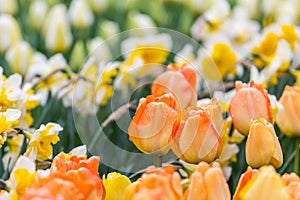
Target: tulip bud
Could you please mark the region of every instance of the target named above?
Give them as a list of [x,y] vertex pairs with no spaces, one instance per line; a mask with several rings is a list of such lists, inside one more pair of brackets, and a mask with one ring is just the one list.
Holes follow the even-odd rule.
[[251,173],[251,168],[247,170],[247,172],[242,175],[239,181],[237,189],[234,195],[233,200],[269,200],[267,199],[274,200],[290,200],[290,197],[288,193],[287,189],[284,185],[284,183],[279,174],[278,175],[272,166],[265,166],[260,168],[258,172]]
[[96,13],[100,13],[106,10],[107,7],[109,2],[108,0],[88,0],[90,6],[92,10]]
[[236,94],[232,98],[230,104],[230,113],[235,128],[241,133],[246,136],[247,136],[249,132],[250,124],[251,119],[256,120],[254,119],[265,118],[268,122],[273,123],[273,119],[272,112],[271,103],[267,92],[262,86],[251,81],[249,86],[237,80],[236,85]]
[[177,110],[181,110],[186,108],[189,106],[195,106],[197,101],[196,88],[196,79],[197,77],[196,72],[191,66],[187,65],[182,65],[180,68],[172,64],[168,66],[167,71],[161,74],[154,80],[152,85],[151,92],[154,96],[159,96],[165,93],[171,92],[174,96],[176,100],[177,104]]
[[86,56],[85,45],[83,41],[80,40],[75,43],[75,44],[70,57],[70,63],[72,67],[73,71],[77,72],[80,68],[82,66],[84,59],[85,61]]
[[181,200],[183,195],[182,194],[182,189],[180,183],[180,176],[176,171],[175,173],[171,166],[164,168],[160,168],[148,169],[146,173],[142,175],[142,177],[137,181],[128,186],[125,190],[124,200],[141,199],[164,199]]
[[58,4],[51,8],[51,9],[47,16],[46,20],[43,27],[43,33],[45,40],[46,44],[46,48],[50,51],[54,53],[57,52],[63,52],[67,50],[70,46],[72,41],[72,35],[70,30],[70,26],[67,18],[66,9],[65,5],[61,4]]
[[111,46],[112,45],[117,44],[117,43],[119,39],[119,35],[116,35],[120,32],[120,28],[119,26],[116,22],[107,20],[103,20],[105,21],[100,21],[102,22],[98,24],[98,34],[101,38],[105,39],[109,39],[105,42],[109,42]]
[[[133,11],[129,13],[129,15],[128,19],[129,19],[128,23],[129,29],[138,29],[133,33],[137,36],[141,36],[155,34],[156,31],[157,30],[152,27],[156,27],[150,16]],[[149,29],[149,28],[153,28],[154,29]]]
[[6,51],[12,44],[21,39],[21,35],[19,26],[17,22],[12,16],[5,14],[0,14],[0,53],[2,53]]
[[8,14],[13,15],[15,14],[18,8],[16,0],[0,0],[0,13],[4,13]]
[[225,179],[220,166],[218,163],[213,163],[210,167],[210,165],[204,162],[200,162],[195,172],[191,175],[190,182],[188,189],[185,191],[184,198],[186,200],[230,200],[230,193],[228,185]]
[[87,1],[85,0],[73,0],[70,6],[69,11],[70,20],[72,24],[75,28],[81,29],[85,29],[91,26],[94,20],[94,16],[91,10]]
[[36,0],[30,4],[29,11],[29,22],[31,26],[34,29],[38,31],[41,29],[45,21],[46,15],[48,10],[48,6],[46,2],[43,0]]
[[246,144],[246,160],[249,165],[254,168],[258,168],[264,165],[272,164],[276,168],[280,167],[283,162],[283,156],[280,144],[276,135],[273,125],[261,117],[260,119],[251,121],[250,129]]
[[132,142],[136,145],[138,149],[145,153],[154,153],[160,155],[164,155],[169,151],[170,147],[168,143],[168,140],[171,135],[173,125],[177,117],[176,104],[175,100],[171,94],[165,94],[160,97],[155,97],[150,95],[145,98],[140,99],[139,105],[137,109],[136,113],[128,129],[128,133]]
[[5,56],[7,61],[11,67],[13,73],[18,73],[22,75],[25,75],[27,71],[27,69],[31,62],[31,58],[33,54],[33,51],[29,43],[28,43],[24,41],[20,41],[20,42],[15,43],[12,47],[8,49]]
[[177,120],[174,125],[172,135],[170,143],[173,151],[179,158],[189,163],[197,164],[201,161],[211,162],[215,160],[221,153],[222,147],[221,132],[217,130],[222,128],[222,121],[220,120],[222,117],[219,103],[213,99],[210,103],[204,106],[192,109],[190,108],[182,112],[181,116]]
[[279,101],[282,105],[284,109],[277,119],[276,122],[283,134],[287,135],[288,136],[300,136],[300,125],[299,127],[300,121],[300,101],[299,103],[300,95],[300,87],[294,87],[286,86],[281,97]]

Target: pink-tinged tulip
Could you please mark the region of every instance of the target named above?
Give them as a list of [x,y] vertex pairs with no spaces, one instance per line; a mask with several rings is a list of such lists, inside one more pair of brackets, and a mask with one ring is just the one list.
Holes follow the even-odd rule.
[[139,180],[135,182],[130,185],[125,189],[124,200],[153,200],[151,199],[160,200],[170,200],[168,199],[177,200],[181,200],[183,196],[182,189],[180,183],[181,179],[179,174],[173,170],[173,167],[169,166],[165,168],[160,168],[150,169],[144,174],[142,176]]
[[283,162],[283,156],[280,144],[276,135],[273,125],[267,121],[263,118],[259,118],[261,119],[251,121],[250,129],[246,144],[246,160],[249,165],[254,168],[258,168],[264,165],[268,165],[270,164],[277,168],[281,166]]
[[276,173],[275,169],[271,166],[265,166],[260,168],[258,172],[251,172],[251,168],[247,170],[245,174],[241,176],[237,189],[234,195],[233,200],[289,200],[291,199],[282,179],[279,174]]
[[247,136],[249,132],[250,124],[251,119],[255,119],[264,118],[271,123],[273,123],[273,118],[271,104],[268,95],[267,90],[263,89],[262,85],[257,84],[252,81],[251,80],[250,85],[244,84],[238,80],[236,83],[236,93],[233,97],[230,103],[230,114],[235,127],[239,132],[246,136]]
[[242,188],[246,187],[245,186],[253,177],[255,175],[259,172],[257,171],[259,170],[253,169],[252,168],[248,166],[248,167],[246,172],[242,174],[240,178],[237,186],[236,189],[235,193],[233,197],[233,200],[239,200],[240,198],[239,199],[238,195],[242,189]]
[[282,177],[282,179],[284,180],[286,187],[287,185],[288,191],[292,199],[293,200],[300,200],[300,178],[294,173],[290,173],[292,174],[284,174]]
[[204,162],[201,162],[197,167],[196,171],[191,175],[190,182],[189,186],[184,195],[184,199],[187,200],[230,200],[230,193],[229,188],[223,174],[220,165],[217,163],[213,163],[210,167],[210,165]]
[[293,86],[295,87],[286,86],[281,97],[279,101],[282,105],[284,108],[282,112],[279,116],[276,121],[280,129],[283,133],[284,134],[288,136],[300,136],[300,128],[299,123],[300,125],[300,100],[299,102],[300,96],[300,87]]
[[195,106],[197,101],[196,88],[196,79],[197,77],[196,72],[191,66],[187,65],[183,65],[179,67],[172,64],[167,67],[167,71],[159,75],[153,82],[151,90],[153,96],[159,96],[163,94],[171,92],[175,98],[177,103],[177,110],[181,110],[186,108],[189,106]]
[[172,133],[172,128],[175,121],[177,117],[176,104],[174,97],[170,94],[165,94],[160,97],[155,97],[150,95],[145,98],[140,99],[139,105],[137,109],[136,113],[128,129],[128,133],[132,141],[136,146],[140,150],[145,153],[152,153],[160,155],[164,155],[169,151],[170,147],[168,143],[168,140]]
[[197,164],[201,161],[211,162],[215,160],[220,155],[222,148],[221,131],[223,122],[219,103],[213,98],[210,103],[196,108],[189,108],[183,111],[174,124],[172,136],[170,139],[170,144],[173,151],[179,158],[189,163]]

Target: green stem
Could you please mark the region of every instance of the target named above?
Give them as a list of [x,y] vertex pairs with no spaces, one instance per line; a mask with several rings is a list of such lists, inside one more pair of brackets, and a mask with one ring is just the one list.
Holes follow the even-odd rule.
[[162,167],[162,160],[163,156],[159,155],[153,155],[153,159],[155,167]]
[[295,141],[295,151],[296,153],[294,163],[294,171],[297,175],[299,172],[299,159],[300,147],[299,149],[300,141],[300,137],[297,137]]

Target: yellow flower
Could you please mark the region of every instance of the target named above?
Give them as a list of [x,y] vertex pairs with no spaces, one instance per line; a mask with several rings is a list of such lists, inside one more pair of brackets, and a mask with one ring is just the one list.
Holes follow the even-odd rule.
[[14,171],[13,175],[17,184],[15,189],[14,193],[16,193],[18,197],[23,195],[25,192],[27,187],[30,186],[34,179],[36,175],[36,173],[30,173],[30,171],[28,169],[24,168],[19,168]]
[[294,50],[295,48],[295,42],[299,41],[299,37],[296,32],[295,27],[292,25],[283,24],[282,26],[281,24],[281,29],[282,33],[281,38],[285,40],[289,43],[291,49]]
[[125,176],[121,174],[114,172],[107,174],[107,176],[106,178],[104,174],[102,180],[105,188],[106,194],[106,198],[104,199],[109,200],[122,199],[126,187],[131,184],[131,182],[128,177]]
[[58,124],[53,123],[49,123],[45,126],[46,125],[41,125],[41,127],[37,130],[33,134],[29,144],[29,147],[25,153],[25,155],[34,159],[42,160],[46,160],[51,158],[53,152],[52,145],[52,144],[56,144],[59,140],[58,133],[62,130],[63,130],[61,126]]
[[213,47],[212,53],[211,53],[210,57],[206,57],[201,60],[202,70],[208,79],[218,81],[224,78],[228,75],[235,75],[236,73],[236,69],[235,65],[238,60],[237,56],[233,50],[232,50],[228,44],[219,43],[215,43]]
[[22,113],[18,110],[14,109],[7,109],[7,111],[5,112],[1,112],[0,115],[0,125],[1,123],[0,130],[0,149],[6,140],[6,134],[5,132],[11,129],[13,126],[18,124],[19,123],[18,119],[20,118],[21,114]]

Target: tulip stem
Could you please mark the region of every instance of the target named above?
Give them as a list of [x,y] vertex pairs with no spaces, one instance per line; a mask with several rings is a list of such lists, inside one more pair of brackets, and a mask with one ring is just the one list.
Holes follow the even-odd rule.
[[300,154],[299,156],[300,148],[299,149],[300,141],[300,137],[297,137],[295,141],[295,151],[296,153],[294,163],[294,171],[297,175],[299,172],[299,158]]
[[162,167],[162,160],[163,156],[159,155],[153,155],[153,159],[155,167]]

